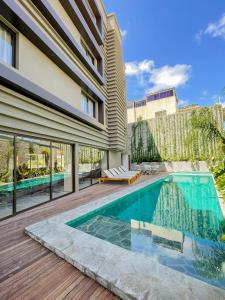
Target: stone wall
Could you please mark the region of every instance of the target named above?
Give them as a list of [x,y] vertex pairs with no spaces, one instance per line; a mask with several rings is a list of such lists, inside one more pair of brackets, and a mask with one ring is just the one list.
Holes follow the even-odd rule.
[[187,161],[174,161],[172,162],[144,162],[138,165],[138,164],[133,163],[131,166],[131,170],[135,170],[140,167],[142,168],[145,165],[149,165],[154,168],[158,170],[156,171],[163,172],[189,172],[193,171],[208,172],[209,170],[208,163],[205,161],[199,161],[195,162]]

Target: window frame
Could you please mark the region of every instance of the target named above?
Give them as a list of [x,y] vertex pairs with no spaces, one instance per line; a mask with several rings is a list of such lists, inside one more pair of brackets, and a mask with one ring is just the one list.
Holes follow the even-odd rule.
[[[13,176],[13,183],[14,187],[13,194],[13,209],[12,214],[9,215],[2,218],[0,218],[0,222],[4,220],[12,217],[40,206],[64,197],[76,192],[77,192],[75,185],[76,172],[75,161],[75,154],[76,156],[75,149],[75,143],[62,141],[60,140],[42,137],[35,136],[31,135],[16,133],[12,131],[6,132],[8,131],[0,130],[0,134],[10,135],[13,136],[13,153],[14,157],[13,168],[14,169]],[[72,162],[71,170],[72,172],[72,192],[67,192],[69,193],[56,197],[51,197],[53,196],[52,191],[52,179],[51,180],[50,183],[50,198],[47,202],[39,203],[33,206],[24,209],[19,211],[16,210],[16,203],[17,205],[16,198],[16,182],[17,184],[16,175],[16,170],[17,162],[16,158],[17,146],[16,139],[19,137],[40,140],[48,142],[50,142],[50,165],[52,165],[52,145],[53,143],[57,143],[69,145],[71,146]],[[49,177],[52,178],[52,174],[52,169]]]
[[[90,97],[84,93],[82,93],[82,111],[89,116],[95,119],[96,119],[96,101],[95,101]],[[89,109],[89,105],[90,101],[93,105],[93,115],[90,114]],[[84,107],[87,103],[87,110],[88,111],[84,110]],[[84,98],[86,102],[84,106]]]
[[2,26],[5,30],[9,32],[12,38],[12,64],[9,64],[4,61],[5,60],[0,59],[1,62],[3,62],[9,66],[14,67],[12,68],[16,68],[16,56],[17,44],[16,39],[17,41],[17,33],[10,28],[1,18],[0,20],[0,26]]
[[87,58],[94,67],[96,67],[95,60],[96,62],[96,58],[95,57],[89,49],[85,42],[84,43],[83,39],[81,39],[81,45],[85,52]]

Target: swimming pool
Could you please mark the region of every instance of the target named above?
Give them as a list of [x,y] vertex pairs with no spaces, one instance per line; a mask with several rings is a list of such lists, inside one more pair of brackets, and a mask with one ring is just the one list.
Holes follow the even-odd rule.
[[102,239],[127,250],[137,253],[141,253],[149,257],[160,264],[218,287],[225,289],[225,222],[221,210],[211,174],[200,174],[177,173],[171,175],[121,198],[73,220],[65,223],[68,225],[92,236]]

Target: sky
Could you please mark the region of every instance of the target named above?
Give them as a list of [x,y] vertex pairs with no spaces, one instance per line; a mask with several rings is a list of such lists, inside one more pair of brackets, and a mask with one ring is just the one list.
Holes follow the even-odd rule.
[[225,0],[107,0],[103,0],[107,13],[116,13],[117,18],[123,38],[123,50],[125,65],[127,85],[127,97],[129,101],[141,99],[149,92],[159,90],[163,88],[174,87],[176,88],[180,106],[192,104],[209,105],[220,102],[225,104],[225,97],[223,92],[225,85]]

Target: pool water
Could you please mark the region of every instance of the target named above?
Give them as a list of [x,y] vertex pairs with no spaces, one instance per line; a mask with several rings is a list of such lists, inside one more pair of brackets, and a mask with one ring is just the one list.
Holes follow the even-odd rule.
[[208,173],[198,173],[194,175],[186,173],[176,173],[158,181],[83,216],[67,223],[70,226],[131,251],[142,253],[152,258],[161,264],[219,287],[225,289],[225,221],[222,214],[214,185],[212,176]]

